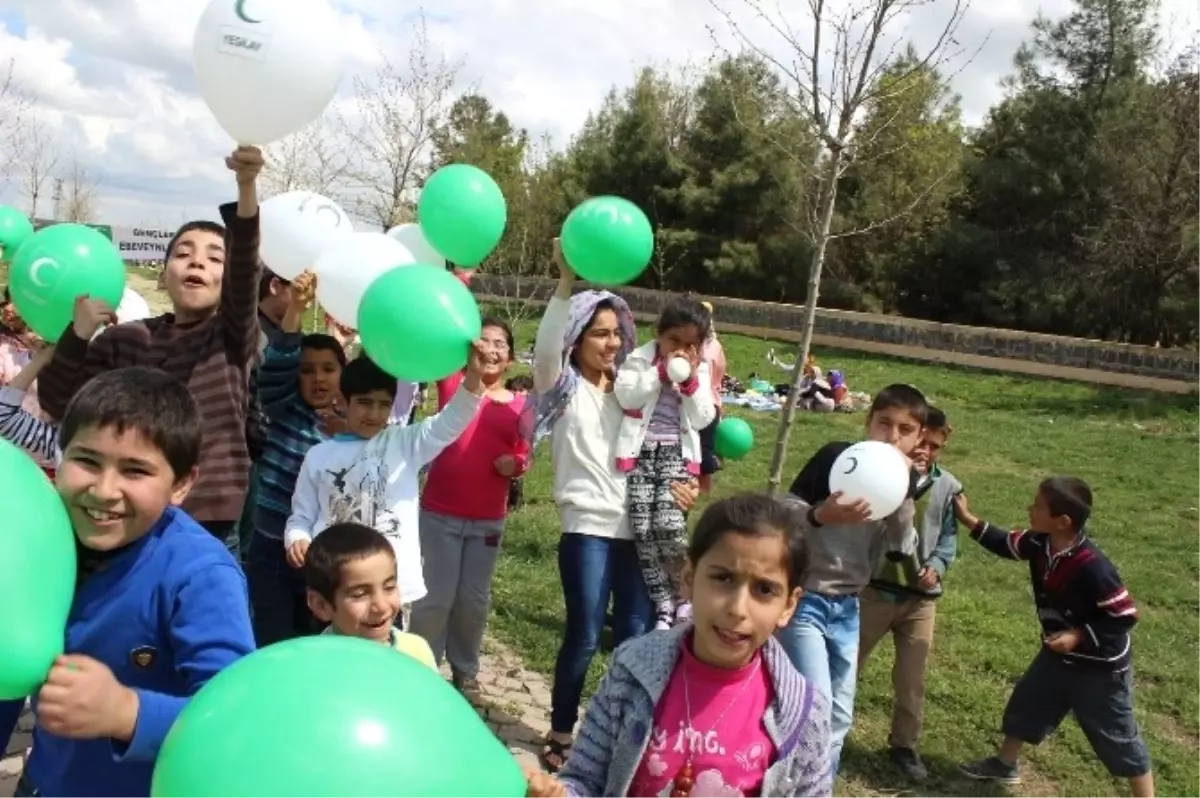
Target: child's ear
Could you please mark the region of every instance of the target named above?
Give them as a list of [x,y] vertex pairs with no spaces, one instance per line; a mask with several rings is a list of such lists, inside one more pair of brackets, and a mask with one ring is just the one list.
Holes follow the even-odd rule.
[[306,589],[306,602],[313,615],[323,622],[328,624],[332,621],[334,613],[334,609],[328,601],[316,591],[311,589]]
[[797,586],[788,594],[786,607],[776,623],[778,629],[783,629],[788,625],[796,610],[804,592],[802,587]]
[[691,602],[692,600],[693,587],[695,572],[693,567],[690,561],[685,561],[681,574],[681,597],[684,601]]
[[189,473],[176,480],[172,487],[171,504],[175,506],[181,505],[198,479],[199,469],[194,466]]

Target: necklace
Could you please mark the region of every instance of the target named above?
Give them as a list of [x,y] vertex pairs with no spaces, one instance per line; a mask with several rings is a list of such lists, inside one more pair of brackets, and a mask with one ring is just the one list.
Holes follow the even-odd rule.
[[[683,676],[686,718],[687,753],[684,763],[673,779],[671,798],[689,798],[694,785],[694,773],[692,757],[692,743],[695,736],[695,731],[692,724],[692,713],[690,701],[690,687],[686,662],[683,662]],[[757,676],[761,663],[761,657],[757,658],[751,671],[743,681],[733,697],[709,727],[709,731],[715,731],[731,707],[737,704],[748,686]]]

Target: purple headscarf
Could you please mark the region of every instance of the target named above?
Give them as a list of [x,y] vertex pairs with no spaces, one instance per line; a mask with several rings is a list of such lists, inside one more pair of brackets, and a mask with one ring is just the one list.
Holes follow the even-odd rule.
[[615,365],[618,369],[636,346],[637,336],[633,315],[624,299],[608,291],[589,290],[571,296],[567,325],[562,348],[562,366],[559,378],[551,388],[537,396],[534,401],[526,403],[526,408],[535,408],[532,419],[525,419],[526,437],[535,445],[548,435],[577,390],[581,376],[570,357],[578,341],[592,320],[598,305],[606,302],[611,305],[617,316],[621,341],[621,345],[616,357]]

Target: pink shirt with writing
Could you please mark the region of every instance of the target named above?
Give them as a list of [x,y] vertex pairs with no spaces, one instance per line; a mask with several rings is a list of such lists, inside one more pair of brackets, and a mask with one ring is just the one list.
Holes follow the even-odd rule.
[[[756,796],[760,794],[765,774],[775,755],[775,748],[763,724],[763,718],[773,697],[773,687],[759,654],[746,666],[737,670],[722,669],[702,663],[690,652],[690,638],[683,648],[679,661],[655,710],[651,738],[630,787],[629,796],[669,796],[680,771],[691,757],[694,796]],[[692,709],[690,728],[688,721],[688,698]]]

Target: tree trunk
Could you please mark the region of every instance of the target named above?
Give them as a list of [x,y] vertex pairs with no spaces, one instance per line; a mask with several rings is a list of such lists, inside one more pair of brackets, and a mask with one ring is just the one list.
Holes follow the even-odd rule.
[[806,297],[805,313],[800,340],[798,344],[791,388],[782,411],[771,463],[767,489],[772,496],[778,493],[799,391],[811,344],[819,295],[819,285],[832,222],[841,168],[842,151],[838,149],[830,153],[818,198],[819,225],[815,233],[815,247],[810,266]]

